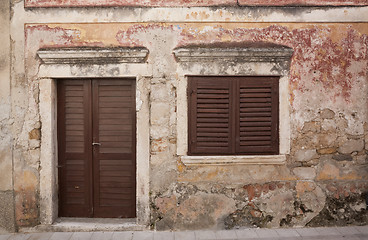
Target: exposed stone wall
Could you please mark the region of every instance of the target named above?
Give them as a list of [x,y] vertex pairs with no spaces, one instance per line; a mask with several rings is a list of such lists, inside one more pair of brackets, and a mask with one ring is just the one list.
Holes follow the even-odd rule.
[[[140,119],[149,123],[149,158],[150,170],[149,175],[150,221],[146,223],[156,230],[250,227],[285,227],[366,224],[368,168],[367,152],[368,148],[367,98],[368,88],[367,72],[368,32],[367,23],[323,23],[303,21],[298,22],[301,10],[280,13],[270,22],[272,12],[260,14],[257,9],[244,9],[245,14],[231,7],[218,9],[205,8],[200,11],[187,9],[188,14],[181,15],[181,8],[171,10],[163,9],[126,9],[119,15],[116,9],[110,11],[91,9],[58,9],[64,13],[52,20],[49,15],[56,9],[24,10],[22,2],[14,5],[15,15],[11,23],[23,30],[14,29],[11,35],[14,39],[13,65],[11,87],[11,111],[13,121],[5,134],[10,142],[13,156],[16,225],[21,227],[38,225],[40,220],[40,181],[40,151],[43,130],[39,112],[40,98],[39,78],[41,62],[36,53],[41,48],[80,47],[122,47],[144,46],[150,51],[144,67],[149,73],[139,77],[139,88],[149,90],[149,113]],[[172,53],[175,48],[188,45],[203,45],[225,43],[239,44],[253,42],[267,42],[291,47],[294,51],[290,67],[289,84],[289,100],[286,107],[290,110],[291,147],[285,165],[258,165],[186,166],[181,162],[177,152],[177,132],[179,127],[177,123],[178,87],[184,81],[178,73],[178,65]],[[73,64],[71,68],[75,77],[82,77],[90,73],[89,69]],[[101,76],[120,76],[117,72],[100,72]],[[241,75],[241,69],[234,67],[228,71],[235,75]],[[311,9],[310,19],[320,14],[319,10]],[[45,19],[38,21],[36,17],[39,12],[45,13]],[[30,6],[46,1],[25,1]],[[171,16],[177,14],[179,20],[173,21]],[[95,15],[101,14],[102,24]],[[9,126],[9,122],[2,122],[1,126]],[[73,20],[65,19],[68,13]],[[116,16],[128,16],[122,20]],[[67,23],[44,23],[49,22],[69,22]],[[53,1],[60,4],[65,1]],[[276,22],[282,18],[284,22]]]

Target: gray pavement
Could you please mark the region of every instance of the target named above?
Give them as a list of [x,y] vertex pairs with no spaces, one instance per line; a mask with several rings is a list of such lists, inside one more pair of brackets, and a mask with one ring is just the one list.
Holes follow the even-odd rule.
[[229,230],[218,230],[184,231],[170,232],[148,231],[127,231],[121,232],[117,231],[111,232],[48,232],[26,233],[4,234],[0,234],[0,240],[201,240],[210,240],[241,239],[245,240],[256,239],[261,239],[265,240],[276,239],[292,240],[296,239],[311,240],[318,240],[322,239],[331,240],[340,240],[344,239],[359,240],[368,240],[368,226],[354,226],[350,227],[311,228],[274,229],[257,229],[253,228]]

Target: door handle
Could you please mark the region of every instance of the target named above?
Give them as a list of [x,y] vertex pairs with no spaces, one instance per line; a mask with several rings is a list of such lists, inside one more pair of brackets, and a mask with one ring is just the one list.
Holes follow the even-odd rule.
[[95,145],[100,146],[101,144],[102,143],[97,143],[93,142],[92,145],[95,146]]

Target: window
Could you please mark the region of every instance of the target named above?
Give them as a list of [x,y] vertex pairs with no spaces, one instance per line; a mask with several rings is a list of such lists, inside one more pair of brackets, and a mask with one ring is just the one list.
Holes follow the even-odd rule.
[[278,129],[279,103],[279,77],[247,77],[195,76],[188,78],[188,135],[188,155],[274,155],[279,154],[279,133]]

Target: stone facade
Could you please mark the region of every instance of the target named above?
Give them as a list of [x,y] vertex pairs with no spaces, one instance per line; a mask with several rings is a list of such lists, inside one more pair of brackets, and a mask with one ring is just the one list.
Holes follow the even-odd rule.
[[[214,229],[229,229],[237,227],[280,227],[368,225],[367,211],[368,179],[368,75],[368,1],[279,1],[279,7],[263,7],[267,1],[161,1],[74,1],[8,0],[0,4],[1,19],[0,54],[0,124],[1,128],[0,167],[0,231],[15,231],[20,228],[52,224],[58,218],[56,124],[56,82],[58,78],[136,77],[137,151],[137,215],[136,224],[157,230]],[[280,95],[280,156],[223,157],[195,159],[187,156],[187,75],[269,75],[281,76]],[[244,61],[244,57],[201,60],[190,58],[188,64],[178,56],[178,51],[199,46],[219,52],[236,47],[246,49],[260,42],[285,47],[292,50],[291,58],[287,62],[263,61]],[[289,7],[298,4],[303,7]]]

